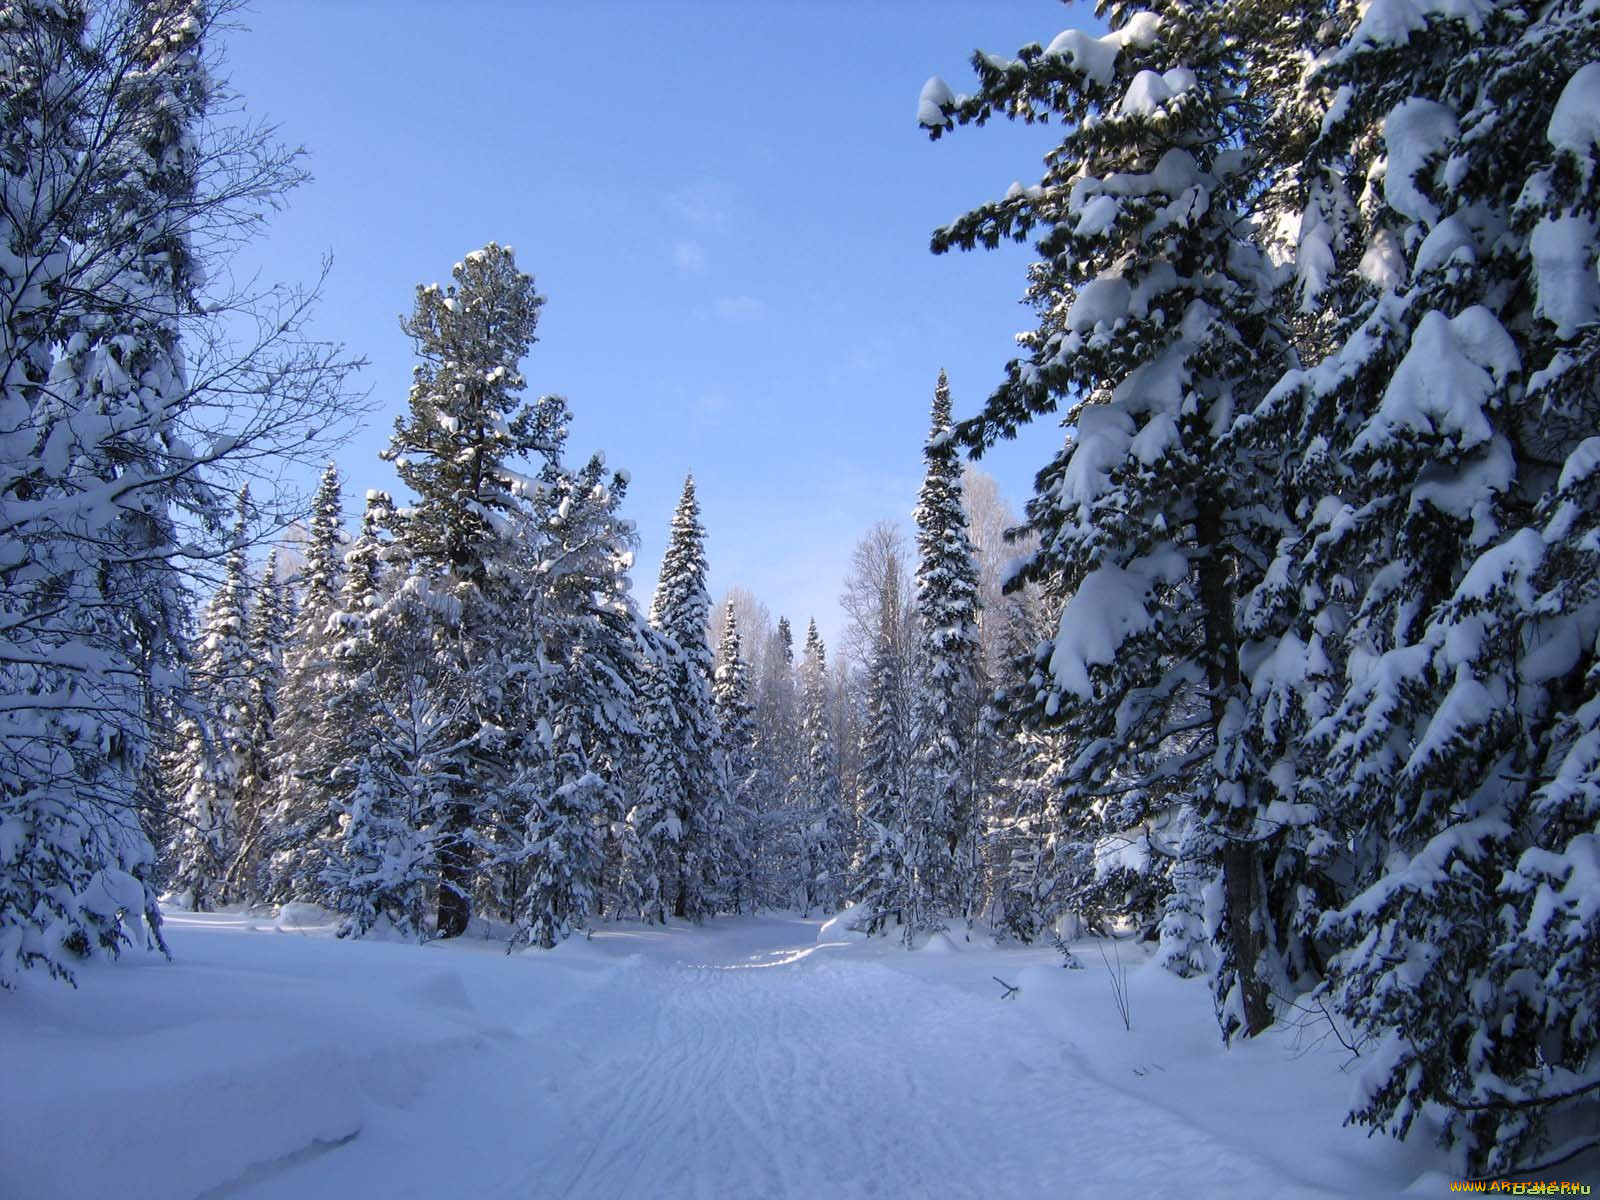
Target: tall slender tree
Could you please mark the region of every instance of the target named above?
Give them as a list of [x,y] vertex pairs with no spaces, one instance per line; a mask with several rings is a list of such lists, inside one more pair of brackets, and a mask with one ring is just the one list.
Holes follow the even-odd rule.
[[[211,110],[216,87],[203,55],[221,5],[194,0],[25,0],[0,13],[5,68],[0,86],[0,519],[0,695],[0,887],[0,988],[30,965],[69,978],[72,957],[160,944],[153,849],[141,820],[162,815],[154,765],[169,746],[184,683],[181,658],[189,611],[183,574],[213,536],[227,549],[226,490],[210,481],[273,453],[317,453],[340,423],[331,411],[350,363],[303,338],[307,298],[283,290],[233,298],[206,284],[218,253],[236,247],[261,207],[273,207],[303,175],[291,153]],[[261,317],[262,338],[242,344],[220,334],[240,312]]]
[[806,909],[834,910],[842,904],[848,893],[848,845],[851,823],[843,796],[839,774],[825,646],[813,619],[808,626],[799,673],[801,701],[800,736],[804,755],[799,796],[799,849]]
[[857,805],[861,823],[858,855],[853,866],[852,902],[864,906],[863,923],[868,933],[880,932],[891,918],[903,922],[910,876],[906,857],[911,747],[911,713],[901,648],[903,616],[899,585],[902,569],[896,556],[886,561],[879,599],[879,628],[868,669],[861,775],[862,784]]
[[982,655],[978,627],[978,576],[961,496],[961,463],[952,434],[951,401],[947,377],[941,370],[934,394],[931,429],[924,453],[926,472],[916,511],[918,562],[916,575],[919,648],[915,701],[916,750],[909,803],[910,821],[908,845],[912,875],[909,904],[914,926],[936,928],[945,916],[969,922],[976,913],[980,891],[980,782],[985,776],[979,757]]
[[1123,831],[1192,804],[1217,834],[1224,897],[1216,1003],[1223,1031],[1261,1032],[1273,1019],[1268,990],[1281,977],[1261,844],[1281,827],[1257,822],[1275,796],[1237,717],[1249,700],[1234,612],[1236,597],[1254,587],[1282,524],[1267,463],[1224,442],[1233,413],[1263,393],[1287,351],[1287,334],[1272,314],[1275,280],[1244,216],[1259,183],[1247,170],[1257,108],[1237,102],[1246,92],[1242,42],[1227,35],[1223,8],[1178,0],[1151,11],[1113,5],[1103,37],[1073,29],[1012,59],[975,55],[980,90],[958,100],[936,79],[924,91],[921,120],[937,138],[954,124],[981,123],[997,112],[1016,118],[1059,120],[1066,130],[1041,183],[980,207],[934,235],[936,252],[1040,235],[1028,290],[1039,320],[981,415],[958,426],[954,438],[977,451],[1064,402],[1072,436],[1041,473],[1027,514],[1040,544],[1022,572],[1061,604],[1060,626],[1027,681],[1013,688],[1008,707],[1018,721],[1064,727],[1081,748],[1063,785],[1068,803],[1087,811],[1110,804]]
[[528,755],[520,785],[529,789],[524,837],[528,882],[518,907],[519,940],[548,949],[586,924],[602,903],[604,869],[612,830],[624,824],[628,780],[638,760],[637,614],[629,596],[627,570],[635,537],[632,523],[617,515],[627,482],[620,473],[608,476],[598,454],[581,471],[560,477],[547,494],[546,545],[528,597],[539,670],[526,677],[541,719],[532,734],[540,744]]
[[663,887],[670,887],[674,915],[696,921],[712,914],[722,875],[731,865],[721,861],[713,833],[728,820],[728,786],[711,691],[713,656],[708,644],[710,599],[706,587],[705,535],[692,477],[688,477],[672,521],[649,621],[659,636],[660,652],[647,678],[647,754],[645,791],[635,819],[642,840],[649,840]]
[[465,932],[478,879],[480,828],[512,801],[507,787],[516,767],[506,749],[517,745],[527,713],[516,711],[517,689],[506,686],[507,674],[526,648],[512,645],[505,632],[520,626],[508,617],[515,595],[503,564],[517,560],[507,531],[519,529],[521,479],[515,464],[528,458],[557,463],[569,417],[565,403],[555,396],[524,404],[520,362],[533,344],[542,300],[531,277],[518,269],[511,249],[492,242],[455,265],[450,286],[419,286],[412,316],[401,323],[419,354],[406,417],[399,419],[385,456],[417,497],[415,506],[395,511],[394,555],[405,562],[433,603],[439,630],[424,675],[461,724],[448,741],[463,757],[448,786],[437,790],[438,933],[449,937]]
[[182,746],[171,791],[181,797],[182,819],[172,883],[189,908],[201,912],[240,898],[231,876],[240,845],[240,801],[249,770],[249,747],[255,724],[251,701],[250,607],[251,595],[247,558],[251,511],[248,487],[239,491],[232,545],[220,586],[207,606],[194,657],[196,687],[193,707],[183,727]]
[[714,674],[712,696],[721,742],[729,791],[727,819],[721,829],[713,832],[720,844],[719,857],[726,865],[724,884],[731,911],[740,912],[755,907],[757,888],[755,873],[757,857],[758,772],[756,762],[756,729],[749,677],[735,607],[731,599],[726,607],[723,632],[717,655],[719,662]]
[[796,689],[793,637],[788,618],[780,616],[771,634],[756,695],[756,785],[759,798],[756,849],[757,892],[760,905],[778,908],[797,906],[803,888],[798,843],[800,760],[799,704]]
[[[340,617],[348,600],[363,608],[376,586],[375,576],[363,582],[372,585],[358,597],[346,597],[342,517],[342,484],[335,464],[329,462],[323,472],[314,499],[304,551],[300,603],[290,635],[275,718],[269,767],[273,801],[270,825],[263,833],[268,897],[276,901],[318,898],[321,886],[320,849],[331,834],[340,808],[333,798],[333,776],[348,750],[341,730],[343,713],[334,701],[344,680],[334,652],[346,632]],[[361,553],[367,559],[375,555],[377,531],[368,521]]]
[[294,619],[294,599],[291,586],[280,577],[279,549],[270,548],[254,588],[248,627],[246,676],[248,724],[241,747],[242,772],[236,806],[238,849],[229,868],[229,891],[240,901],[254,905],[265,898],[269,890],[266,853],[275,801],[272,776],[273,730],[279,706],[286,646]]

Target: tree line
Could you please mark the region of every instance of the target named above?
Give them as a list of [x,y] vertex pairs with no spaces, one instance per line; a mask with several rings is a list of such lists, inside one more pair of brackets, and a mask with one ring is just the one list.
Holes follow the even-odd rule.
[[[769,907],[849,911],[859,929],[904,939],[979,925],[1025,942],[1083,928],[1148,938],[1169,970],[1209,979],[1224,1040],[1312,1011],[1361,1059],[1352,1121],[1402,1136],[1423,1120],[1479,1175],[1548,1165],[1594,1146],[1600,949],[1600,397],[1593,384],[1600,326],[1600,23],[1584,4],[1177,0],[1103,5],[1107,29],[974,58],[974,94],[929,80],[917,116],[933,137],[998,116],[1061,125],[1043,175],[934,233],[935,252],[1032,240],[1026,293],[1038,320],[980,413],[957,420],[944,378],[936,384],[912,549],[882,526],[857,546],[835,655],[741,592],[712,612],[698,497],[687,481],[648,613],[632,600],[625,473],[566,460],[567,402],[522,395],[542,299],[507,247],[486,245],[414,299],[414,386],[387,453],[411,497],[371,493],[348,540],[338,471],[324,473],[296,573],[249,559],[261,512],[244,480],[273,455],[319,452],[351,362],[302,335],[303,297],[235,297],[260,336],[223,324],[210,265],[300,176],[261,131],[199,136],[220,93],[200,53],[217,10],[196,0],[23,1],[6,7],[0,93],[0,293],[5,332],[0,421],[0,986],[31,965],[68,977],[75,957],[160,941],[160,891],[195,906],[310,899],[337,912],[347,935],[456,936],[487,920],[517,945],[552,946],[603,916],[693,920]],[[960,461],[1051,415],[1068,429],[1011,536],[1016,567],[1001,569],[982,479]]]

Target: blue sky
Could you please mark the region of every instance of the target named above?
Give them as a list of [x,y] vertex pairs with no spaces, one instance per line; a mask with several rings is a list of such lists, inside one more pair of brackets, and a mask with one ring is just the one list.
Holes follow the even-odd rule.
[[[972,413],[999,378],[1030,313],[1020,306],[1028,249],[935,257],[927,249],[932,229],[1018,180],[1033,182],[1055,131],[997,123],[930,143],[914,122],[918,91],[932,73],[969,88],[972,49],[1006,52],[1093,19],[1088,8],[1047,2],[882,2],[414,3],[391,0],[259,0],[226,46],[226,73],[250,112],[279,124],[284,140],[306,146],[313,176],[247,256],[278,278],[312,280],[323,253],[335,259],[316,330],[368,358],[374,417],[340,456],[351,511],[366,487],[397,487],[378,455],[404,405],[413,357],[397,325],[418,283],[447,280],[451,264],[490,239],[511,245],[548,300],[525,371],[531,393],[560,392],[573,407],[572,458],[598,448],[633,475],[627,507],[641,534],[635,591],[647,605],[668,523],[686,472],[694,471],[706,525],[713,596],[738,583],[801,626],[814,614],[831,642],[838,628],[837,600],[852,545],[874,520],[908,518],[921,475],[920,450],[937,370],[949,370],[958,415]],[[1047,424],[982,462],[1019,509],[1061,432]]]

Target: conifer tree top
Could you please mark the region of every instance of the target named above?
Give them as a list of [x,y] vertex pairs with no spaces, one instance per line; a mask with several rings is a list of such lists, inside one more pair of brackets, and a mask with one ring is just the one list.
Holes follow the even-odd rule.
[[341,480],[335,463],[330,461],[324,469],[313,503],[305,552],[304,585],[304,602],[308,609],[317,610],[330,606],[338,593],[342,568],[340,537],[342,518]]
[[706,584],[705,533],[701,523],[692,474],[686,478],[682,495],[671,523],[667,548],[663,556],[658,585],[652,602],[650,621],[657,629],[673,638],[687,650],[705,646],[710,605]]
[[512,250],[492,242],[453,266],[453,282],[442,290],[436,283],[417,287],[413,316],[402,320],[402,329],[414,340],[417,357],[407,416],[398,419],[390,446],[382,453],[420,500],[408,540],[413,553],[461,567],[471,563],[495,513],[511,509],[523,481],[508,468],[513,460],[539,457],[554,463],[566,434],[567,406],[554,396],[527,406],[520,398],[526,384],[519,364],[532,345],[543,298],[535,289],[533,278],[517,268]]

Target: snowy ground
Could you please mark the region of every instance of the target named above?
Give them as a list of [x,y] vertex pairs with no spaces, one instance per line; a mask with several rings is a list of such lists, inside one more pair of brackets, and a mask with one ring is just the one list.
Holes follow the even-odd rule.
[[[1129,973],[1132,1033],[1123,1029],[1099,953],[1080,946],[1086,970],[1063,971],[1053,951],[1004,950],[942,939],[913,954],[796,917],[724,919],[702,929],[613,926],[555,951],[507,957],[490,941],[414,946],[334,941],[326,930],[246,917],[173,915],[167,926],[176,958],[85,969],[77,993],[31,978],[19,996],[0,997],[0,1196],[7,1200],[429,1197],[1056,1197],[1076,1194],[1289,1197],[1450,1194],[1438,1152],[1339,1128],[1349,1084],[1337,1045],[1298,1033],[1273,1034],[1223,1056],[1202,983],[1183,983],[1141,961]],[[1592,1180],[1593,1164],[1555,1169],[1547,1178]],[[994,974],[1022,987],[1003,1001]]]

